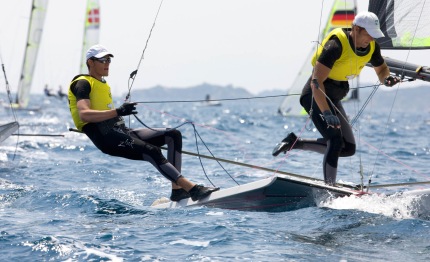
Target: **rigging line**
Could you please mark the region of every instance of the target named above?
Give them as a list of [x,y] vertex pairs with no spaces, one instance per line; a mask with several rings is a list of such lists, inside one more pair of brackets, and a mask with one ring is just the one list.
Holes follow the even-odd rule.
[[[134,103],[147,104],[168,103],[194,103],[198,102],[215,101],[228,101],[249,100],[258,99],[275,98],[293,96],[299,96],[302,94],[298,93],[296,94],[275,95],[261,96],[248,97],[234,98],[225,98],[209,100],[200,100],[202,99],[196,100],[172,100],[152,101],[140,101]],[[374,87],[374,85],[368,85],[366,86],[356,87],[350,89],[362,89],[372,87]]]
[[10,108],[12,112],[15,122],[17,122],[16,112],[15,111],[12,105],[13,102],[12,101],[9,83],[7,77],[3,60],[1,53],[0,54],[0,58],[3,74],[5,79],[5,83],[6,87],[7,95],[9,102]]
[[[396,89],[395,95],[393,99],[393,102],[390,109],[383,134],[383,138],[381,140],[379,148],[381,148],[387,132],[389,120],[391,117],[394,106],[400,87],[401,83],[400,82]],[[417,30],[418,30],[418,25],[422,15],[423,10],[424,10],[423,6],[425,5],[425,1],[424,1],[416,26],[414,33],[414,34],[410,43],[409,50],[408,50],[404,65],[402,66],[402,70],[404,70],[411,51],[413,42],[415,38]],[[372,170],[369,176],[369,185],[370,187],[371,179],[372,177],[376,166],[376,162],[379,156],[382,151],[378,150]]]
[[[390,110],[387,118],[385,128],[383,134],[383,136],[381,140],[380,145],[378,148],[381,148],[386,136],[388,127],[393,110],[395,102],[397,99],[398,93],[402,82],[401,80],[397,86],[393,100],[391,104]],[[417,29],[422,13],[423,8],[421,8],[421,11],[420,16],[417,23],[417,28],[416,26],[415,31],[411,41],[409,49],[407,53],[407,57],[405,62],[403,66],[402,65],[402,70],[406,69],[405,68],[405,65],[411,51],[413,41],[415,37]],[[380,154],[379,153],[383,151],[378,150],[372,170],[369,176],[369,187],[376,165],[376,161],[377,161]]]
[[[198,136],[203,144],[211,155],[215,158],[214,154],[213,154],[200,135],[197,131],[195,124],[191,121],[187,121],[175,127],[171,128],[172,129],[177,129],[182,126],[186,124],[191,124],[193,128],[195,137],[196,144],[196,148],[198,153],[198,155],[200,155],[198,144],[197,136]],[[215,186],[209,178],[206,172],[203,164],[200,157],[199,158],[199,160],[204,173],[208,181],[215,187]],[[239,185],[239,184],[231,175],[222,165],[218,160],[217,162],[220,166],[236,184]],[[142,121],[134,114],[133,115],[137,121],[147,128],[151,130],[158,131],[148,126]]]
[[[381,154],[398,163],[403,166],[419,175],[423,176],[427,176],[414,169],[410,166],[395,158],[390,156],[381,150],[382,149],[377,148],[369,143],[363,140],[362,141],[370,147],[377,151],[379,156],[379,154]],[[377,163],[374,163],[374,167],[376,164]],[[372,172],[373,174],[373,171]]]
[[62,134],[12,134],[12,136],[33,136],[48,137],[64,137],[64,135]]
[[[387,134],[387,132],[389,120],[391,117],[394,106],[398,93],[400,85],[400,82],[398,86],[399,87],[397,87],[393,101],[387,118],[386,123],[383,134],[383,136],[380,141],[379,148],[378,146],[377,153],[375,159],[375,160],[372,166],[373,166],[369,176],[368,182],[368,186],[370,186],[371,181],[376,167],[376,163],[379,157],[382,152],[380,149],[381,148]],[[371,93],[372,97],[373,97],[374,93]],[[376,87],[374,91],[376,92]]]
[[[198,136],[203,144],[211,155],[211,156],[215,158],[214,154],[213,154],[209,148],[203,140],[200,135],[197,131],[195,127],[194,123],[192,123],[193,129],[194,127],[195,135],[197,135]],[[216,161],[219,165],[229,176],[238,186],[239,184],[234,178],[222,165],[219,161],[215,159]],[[201,162],[201,158],[199,156],[199,158]],[[196,141],[197,143],[197,138]],[[209,178],[208,179],[210,182]],[[206,173],[205,174],[206,176]]]
[[379,86],[380,85],[376,84],[375,83],[374,88],[371,93],[361,107],[358,112],[354,117],[352,121],[350,123],[351,126],[353,127],[358,120],[360,116],[361,116],[368,104],[371,100],[375,94]]
[[430,184],[430,181],[426,181],[422,182],[408,182],[402,183],[388,184],[376,185],[368,186],[371,188],[379,188],[390,187],[407,186],[422,185],[426,184]]
[[[136,76],[140,66],[144,58],[144,55],[148,45],[150,37],[151,37],[153,29],[154,29],[162,4],[164,0],[161,0],[160,4],[159,6],[154,20],[144,47],[141,58],[140,59],[137,67],[130,75],[129,81],[128,82],[129,86],[128,89],[128,93],[125,99],[127,101],[130,97],[131,89],[134,83],[135,79]],[[130,79],[132,80],[130,84]]]
[[[204,174],[206,178],[211,184],[214,188],[215,186],[211,180],[209,178],[204,167],[201,157],[198,157],[200,164],[202,168]],[[198,147],[197,133],[196,135],[197,132],[193,123],[190,124],[192,125],[194,130],[194,134],[195,140],[196,148],[198,155],[200,155],[199,146]]]
[[[305,176],[300,175],[287,172],[273,169],[255,165],[253,165],[241,162],[230,160],[222,158],[205,155],[199,154],[193,152],[182,150],[182,153],[186,155],[195,156],[207,159],[214,160],[227,163],[245,167],[256,169],[268,172],[276,173],[293,177],[305,179],[314,179],[312,180],[323,182],[323,180],[321,179]],[[353,189],[357,189],[357,187],[356,186],[352,186],[348,184],[339,183],[335,183],[338,185],[349,188]],[[69,128],[69,131],[75,132],[84,134],[83,133],[83,132],[73,128]],[[167,150],[167,148],[162,146],[158,148],[163,150]]]
[[422,14],[424,10],[424,7],[426,3],[426,0],[424,0],[422,5],[421,7],[421,11],[418,18],[412,39],[410,42],[410,43],[406,57],[406,58],[402,67],[402,71],[406,70],[405,69],[405,66],[408,61],[410,53],[411,53],[413,42],[416,36],[417,30],[418,32],[418,27],[421,20]]
[[154,101],[144,101],[134,102],[137,103],[147,104],[156,103],[188,103],[192,102],[194,103],[198,102],[217,101],[228,101],[247,100],[259,99],[274,98],[290,96],[299,96],[302,94],[287,94],[285,95],[279,95],[259,96],[252,97],[232,98],[228,98],[209,100],[174,100]]
[[[313,179],[317,181],[324,181],[321,179],[299,175],[278,170],[268,168],[260,166],[253,165],[241,162],[210,156],[199,154],[193,152],[187,151],[182,150],[182,153],[186,155],[195,156],[207,159],[214,160],[231,164],[257,169],[264,171],[286,175],[298,178],[309,179]],[[400,186],[411,185],[426,184],[430,183],[430,181],[426,182],[416,182],[404,183],[394,184],[380,185],[364,186],[367,187],[374,188],[383,187]],[[356,186],[352,186],[348,184],[337,183],[338,185],[349,188],[356,189],[358,188]],[[84,133],[74,128],[69,128],[69,131],[80,133]],[[163,150],[167,150],[167,147],[159,147]]]
[[9,106],[12,112],[14,119],[15,123],[16,121],[18,124],[18,128],[17,130],[18,134],[16,142],[12,160],[15,160],[16,155],[19,141],[19,123],[18,123],[16,113],[12,105],[13,102],[12,101],[10,89],[9,84],[6,73],[5,68],[3,61],[3,59],[0,52],[0,61],[2,66],[2,70],[4,75],[6,88],[8,100],[9,100]]
[[[182,153],[188,155],[195,156],[218,161],[236,165],[251,168],[260,170],[273,173],[276,173],[293,177],[304,179],[311,179],[317,181],[323,182],[323,180],[321,179],[291,173],[264,167],[245,163],[226,159],[222,158],[214,157],[206,155],[198,154],[193,152],[185,151],[183,149]],[[336,183],[336,185],[354,189],[358,189],[356,188],[358,187],[347,184],[340,183]],[[161,149],[166,150],[168,149],[164,147],[160,147]]]
[[[243,141],[238,139],[237,136],[232,135],[230,132],[211,126],[206,125],[202,124],[195,124],[201,127],[219,132],[221,132],[231,140],[235,142],[237,150],[237,151],[244,150],[244,146],[242,144]],[[147,110],[164,115],[166,115],[171,118],[175,119],[179,121],[186,121],[184,120],[185,118],[184,117],[180,117],[176,115],[169,113],[169,112],[157,110],[149,106],[145,105],[143,105]]]

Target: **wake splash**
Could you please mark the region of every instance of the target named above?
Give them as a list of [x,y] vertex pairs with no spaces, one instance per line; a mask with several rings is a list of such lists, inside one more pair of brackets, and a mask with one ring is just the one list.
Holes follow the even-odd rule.
[[380,194],[373,194],[358,196],[352,196],[326,199],[316,204],[320,207],[325,207],[335,209],[354,209],[375,214],[379,214],[401,220],[402,219],[417,219],[415,218],[430,220],[430,194],[410,194],[406,193],[398,193],[390,195]]

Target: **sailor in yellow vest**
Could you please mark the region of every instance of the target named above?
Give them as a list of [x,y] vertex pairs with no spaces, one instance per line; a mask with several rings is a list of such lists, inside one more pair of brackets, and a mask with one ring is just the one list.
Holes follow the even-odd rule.
[[390,75],[390,71],[381,54],[379,44],[373,40],[384,36],[383,32],[380,30],[379,21],[376,15],[370,12],[364,12],[356,15],[351,29],[335,29],[330,32],[314,55],[312,62],[314,68],[313,73],[304,87],[299,101],[311,117],[315,126],[321,134],[323,138],[315,139],[298,139],[295,134],[291,133],[274,147],[272,154],[276,156],[281,152],[286,152],[293,148],[312,151],[324,154],[323,167],[324,179],[327,184],[334,185],[336,181],[338,158],[351,156],[355,154],[356,146],[353,134],[341,101],[349,91],[349,81],[359,75],[362,69],[368,62],[372,64],[380,82],[388,86],[392,86],[398,83],[399,79]]
[[[203,198],[220,188],[206,187],[193,183],[181,175],[182,136],[178,130],[162,128],[152,129],[130,129],[125,126],[122,116],[136,114],[136,103],[125,103],[115,110],[110,88],[104,78],[109,75],[109,68],[113,55],[104,47],[100,45],[94,45],[86,52],[87,66],[90,74],[75,76],[71,82],[68,94],[69,104],[72,117],[77,129],[85,133],[99,150],[107,154],[135,160],[141,160],[150,162],[164,176],[172,182],[172,193],[170,197],[171,201],[177,201],[190,197],[195,201]],[[164,145],[168,146],[167,159],[163,156],[159,147]]]

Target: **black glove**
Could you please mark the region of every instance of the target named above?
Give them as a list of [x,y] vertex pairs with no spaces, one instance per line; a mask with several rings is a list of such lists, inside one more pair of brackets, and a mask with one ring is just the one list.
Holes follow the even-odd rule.
[[395,85],[400,82],[400,79],[399,78],[394,76],[394,77],[390,75],[391,76],[386,77],[384,83],[385,86],[391,87]]
[[120,107],[116,109],[118,116],[126,116],[132,114],[137,114],[138,112],[136,110],[136,104],[138,103],[134,103],[124,102]]
[[323,112],[323,114],[324,118],[328,126],[336,128],[340,126],[340,121],[338,117],[332,114],[330,110],[327,110]]

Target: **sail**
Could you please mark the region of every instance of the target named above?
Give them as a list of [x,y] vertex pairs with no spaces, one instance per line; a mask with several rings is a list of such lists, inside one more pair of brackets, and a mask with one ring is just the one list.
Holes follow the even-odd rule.
[[370,0],[369,3],[368,11],[375,13],[378,17],[380,21],[380,26],[385,36],[376,40],[378,42],[382,49],[426,49],[430,48],[430,1],[424,0],[403,1],[393,0]]
[[[380,26],[385,36],[376,40],[382,49],[405,49],[409,50],[426,49],[430,49],[430,18],[428,15],[430,11],[430,1],[422,0],[404,1],[384,0],[370,0],[369,3],[368,11],[375,13],[378,17],[380,21]],[[384,57],[386,63],[389,68],[391,73],[400,77],[412,80],[418,79],[425,81],[430,81],[430,67],[404,61],[398,60],[394,58]],[[366,65],[372,67],[370,63]]]
[[11,135],[17,130],[18,130],[19,125],[18,122],[11,122],[6,124],[0,125],[0,142],[4,141],[6,139]]
[[[285,116],[302,116],[307,115],[306,111],[302,107],[299,102],[299,97],[304,86],[311,75],[313,68],[311,62],[312,57],[315,52],[316,48],[314,47],[309,54],[305,61],[292,85],[289,89],[286,97],[281,104],[278,110],[279,113]],[[320,40],[324,38],[329,32],[336,28],[350,28],[356,13],[356,0],[336,0],[333,4],[328,20],[321,34]],[[358,94],[352,94],[356,96]]]
[[99,40],[100,15],[99,0],[88,0],[87,3],[85,19],[84,28],[84,32],[82,50],[82,54],[80,66],[80,74],[88,73],[88,69],[86,65],[86,51],[93,45],[97,44]]
[[48,0],[33,0],[29,23],[26,46],[21,72],[18,88],[16,100],[16,104],[21,108],[26,108],[28,105],[31,86],[33,77],[33,73],[35,68],[38,52],[39,47],[42,36],[46,12],[47,10]]

